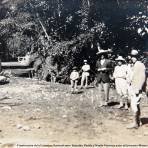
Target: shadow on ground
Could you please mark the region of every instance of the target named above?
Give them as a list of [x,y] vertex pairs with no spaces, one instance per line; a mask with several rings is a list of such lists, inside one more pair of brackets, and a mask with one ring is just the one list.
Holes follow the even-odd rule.
[[142,118],[141,117],[141,121],[143,125],[148,124],[148,118],[144,118],[146,117]]
[[119,102],[111,101],[113,102],[108,103],[108,106],[112,106],[119,105]]

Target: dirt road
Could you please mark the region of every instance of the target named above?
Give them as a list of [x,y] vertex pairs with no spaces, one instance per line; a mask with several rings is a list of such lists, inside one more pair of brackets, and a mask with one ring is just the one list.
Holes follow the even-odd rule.
[[[98,108],[97,102],[95,101],[98,93],[97,88],[90,88],[78,94],[70,94],[68,85],[56,84],[23,78],[12,78],[10,83],[5,85],[0,85],[0,147],[14,147],[12,146],[18,147],[67,147],[90,147],[101,147],[101,145],[104,147],[112,147],[116,145],[120,147],[125,144],[125,147],[130,147],[128,146],[133,145],[141,147],[148,147],[148,100],[142,100],[142,116],[143,126],[136,130],[129,130],[125,128],[131,121],[132,117],[130,111],[115,109],[115,105],[113,104],[109,107]],[[111,92],[111,100],[116,102],[115,98],[115,94],[113,90]],[[138,145],[142,143],[142,146]]]

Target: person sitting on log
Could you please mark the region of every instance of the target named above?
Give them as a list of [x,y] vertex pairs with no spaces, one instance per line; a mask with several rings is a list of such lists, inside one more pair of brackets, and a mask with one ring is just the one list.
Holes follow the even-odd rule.
[[7,75],[6,77],[4,71],[2,71],[1,64],[1,59],[0,61],[0,83],[5,83],[9,82],[9,77]]
[[70,75],[71,89],[72,94],[73,93],[78,91],[77,86],[78,80],[79,78],[79,74],[77,70],[77,67],[73,67],[73,69]]

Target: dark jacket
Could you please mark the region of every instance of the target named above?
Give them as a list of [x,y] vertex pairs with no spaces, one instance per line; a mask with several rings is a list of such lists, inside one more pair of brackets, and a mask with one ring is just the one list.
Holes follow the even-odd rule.
[[97,75],[96,73],[97,83],[103,82],[104,83],[109,83],[110,81],[110,77],[109,77],[111,70],[102,71],[98,71],[98,69],[103,68],[110,68],[111,69],[112,68],[112,64],[111,60],[105,59],[105,61],[103,65],[102,66],[99,59],[96,64],[96,69],[97,73],[96,71]]

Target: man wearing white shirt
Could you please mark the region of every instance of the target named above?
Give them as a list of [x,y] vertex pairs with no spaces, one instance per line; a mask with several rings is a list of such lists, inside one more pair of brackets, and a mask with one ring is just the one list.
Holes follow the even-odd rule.
[[115,79],[115,85],[118,96],[120,99],[120,105],[117,107],[120,108],[124,107],[124,103],[125,105],[125,109],[128,109],[128,105],[127,98],[128,90],[126,78],[127,78],[127,65],[125,65],[125,59],[121,56],[120,56],[115,60],[119,63],[118,64],[115,68],[114,71],[113,76]]
[[73,92],[77,92],[78,91],[77,86],[78,81],[79,77],[79,74],[77,70],[77,67],[73,67],[73,69],[70,75],[71,89],[72,94]]
[[81,83],[81,88],[83,88],[84,84],[85,81],[85,87],[89,86],[88,85],[88,78],[90,75],[89,70],[90,72],[90,66],[87,62],[87,60],[84,60],[84,65],[82,67],[82,72],[83,70],[82,74]]

